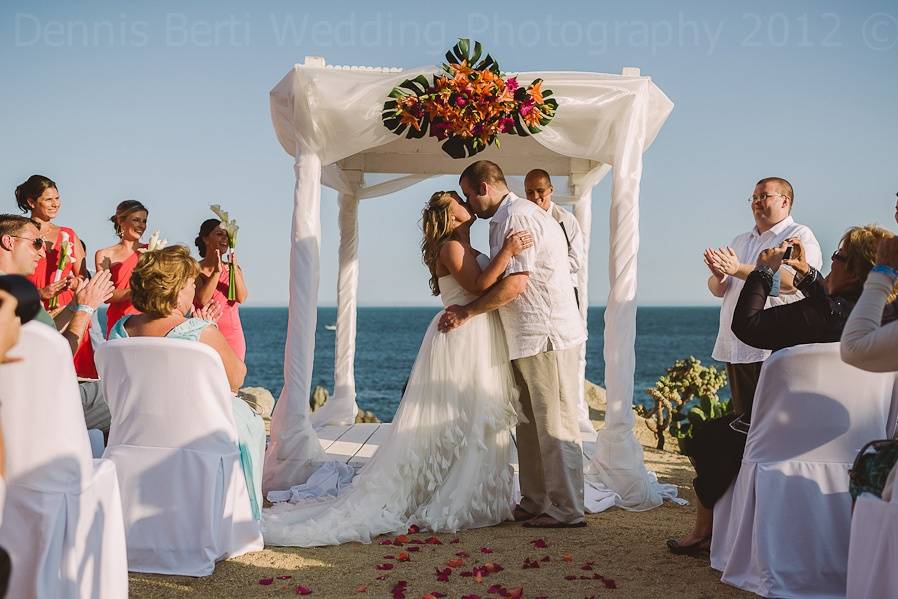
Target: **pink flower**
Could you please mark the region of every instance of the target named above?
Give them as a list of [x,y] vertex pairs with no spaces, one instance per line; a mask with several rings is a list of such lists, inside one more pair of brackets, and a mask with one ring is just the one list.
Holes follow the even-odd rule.
[[468,103],[467,99],[463,96],[457,96],[455,100],[455,104],[459,107],[463,107]]
[[534,108],[534,103],[532,99],[528,98],[521,103],[521,107],[519,108],[519,112],[522,116],[526,116],[532,112]]
[[511,91],[515,91],[519,86],[516,77],[511,77],[506,80],[506,88]]
[[514,130],[514,120],[509,117],[505,117],[500,120],[500,125],[499,125],[501,133],[506,133],[510,132]]

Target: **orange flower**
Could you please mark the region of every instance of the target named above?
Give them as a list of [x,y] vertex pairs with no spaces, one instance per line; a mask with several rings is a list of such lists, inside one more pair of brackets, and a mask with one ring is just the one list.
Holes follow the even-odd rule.
[[544,102],[541,89],[542,81],[535,82],[530,88],[529,91],[534,100],[538,104],[543,104]]

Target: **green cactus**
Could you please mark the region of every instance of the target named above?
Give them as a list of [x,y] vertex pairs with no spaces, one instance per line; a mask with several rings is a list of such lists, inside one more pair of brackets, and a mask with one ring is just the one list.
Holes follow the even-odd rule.
[[[729,402],[722,402],[716,393],[727,383],[725,371],[721,370],[714,366],[702,366],[700,361],[692,356],[682,360],[677,360],[655,384],[645,392],[654,402],[650,408],[639,405],[633,407],[639,416],[645,419],[647,427],[657,436],[657,449],[664,449],[666,431],[679,440],[691,437],[693,425],[723,415],[729,409]],[[686,404],[697,398],[698,403],[686,409]]]

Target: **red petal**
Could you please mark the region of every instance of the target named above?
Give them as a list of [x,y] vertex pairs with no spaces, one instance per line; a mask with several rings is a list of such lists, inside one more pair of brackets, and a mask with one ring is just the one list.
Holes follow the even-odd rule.
[[258,584],[265,586],[271,585],[274,581],[274,579],[272,578],[263,578],[259,579]]
[[275,577],[280,580],[285,580],[290,579],[293,577],[290,575],[283,575]]
[[564,577],[565,579],[570,581],[572,580],[576,580],[577,578],[578,577],[573,575],[569,575]]
[[356,588],[356,593],[363,593],[367,592],[368,588],[367,585],[362,585]]
[[491,548],[487,547],[481,547],[480,549],[481,553],[485,554],[489,554],[493,553],[493,550]]
[[313,591],[309,588],[301,585],[296,587],[296,591],[295,591],[297,595],[311,595]]
[[375,569],[383,571],[392,570],[394,567],[394,565],[389,563],[384,563],[382,564],[378,564]]

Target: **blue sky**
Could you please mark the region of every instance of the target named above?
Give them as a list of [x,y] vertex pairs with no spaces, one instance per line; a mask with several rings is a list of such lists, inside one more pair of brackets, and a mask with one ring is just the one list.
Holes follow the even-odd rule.
[[[423,2],[354,3],[335,1],[325,3],[273,2],[256,5],[233,2],[4,2],[0,11],[0,74],[4,100],[0,118],[0,190],[5,190],[0,210],[14,212],[13,187],[34,172],[48,175],[59,183],[64,206],[58,222],[75,228],[93,250],[116,242],[108,218],[120,200],[134,197],[150,207],[150,229],[190,245],[210,203],[219,203],[236,216],[242,228],[239,246],[253,305],[286,305],[293,160],[277,144],[269,117],[268,90],[305,55],[323,55],[328,63],[410,67],[438,63],[459,36],[480,40],[507,71],[572,70],[618,73],[624,66],[639,66],[675,102],[675,110],[647,155],[642,191],[639,302],[645,305],[711,305],[701,253],[707,245],[722,245],[753,224],[747,200],[756,179],[771,175],[787,177],[796,189],[795,219],[812,227],[827,255],[848,225],[876,222],[895,228],[892,217],[898,178],[895,142],[898,137],[898,6],[893,2],[528,2],[453,2],[438,10]],[[417,251],[419,210],[433,189],[454,185],[449,178],[429,181],[389,197],[365,201],[360,206],[361,305],[434,305]],[[607,292],[608,185],[606,181],[595,190],[590,301],[602,305]],[[333,305],[336,294],[336,195],[327,190],[323,195],[321,305]],[[485,248],[482,226],[474,238]]]

